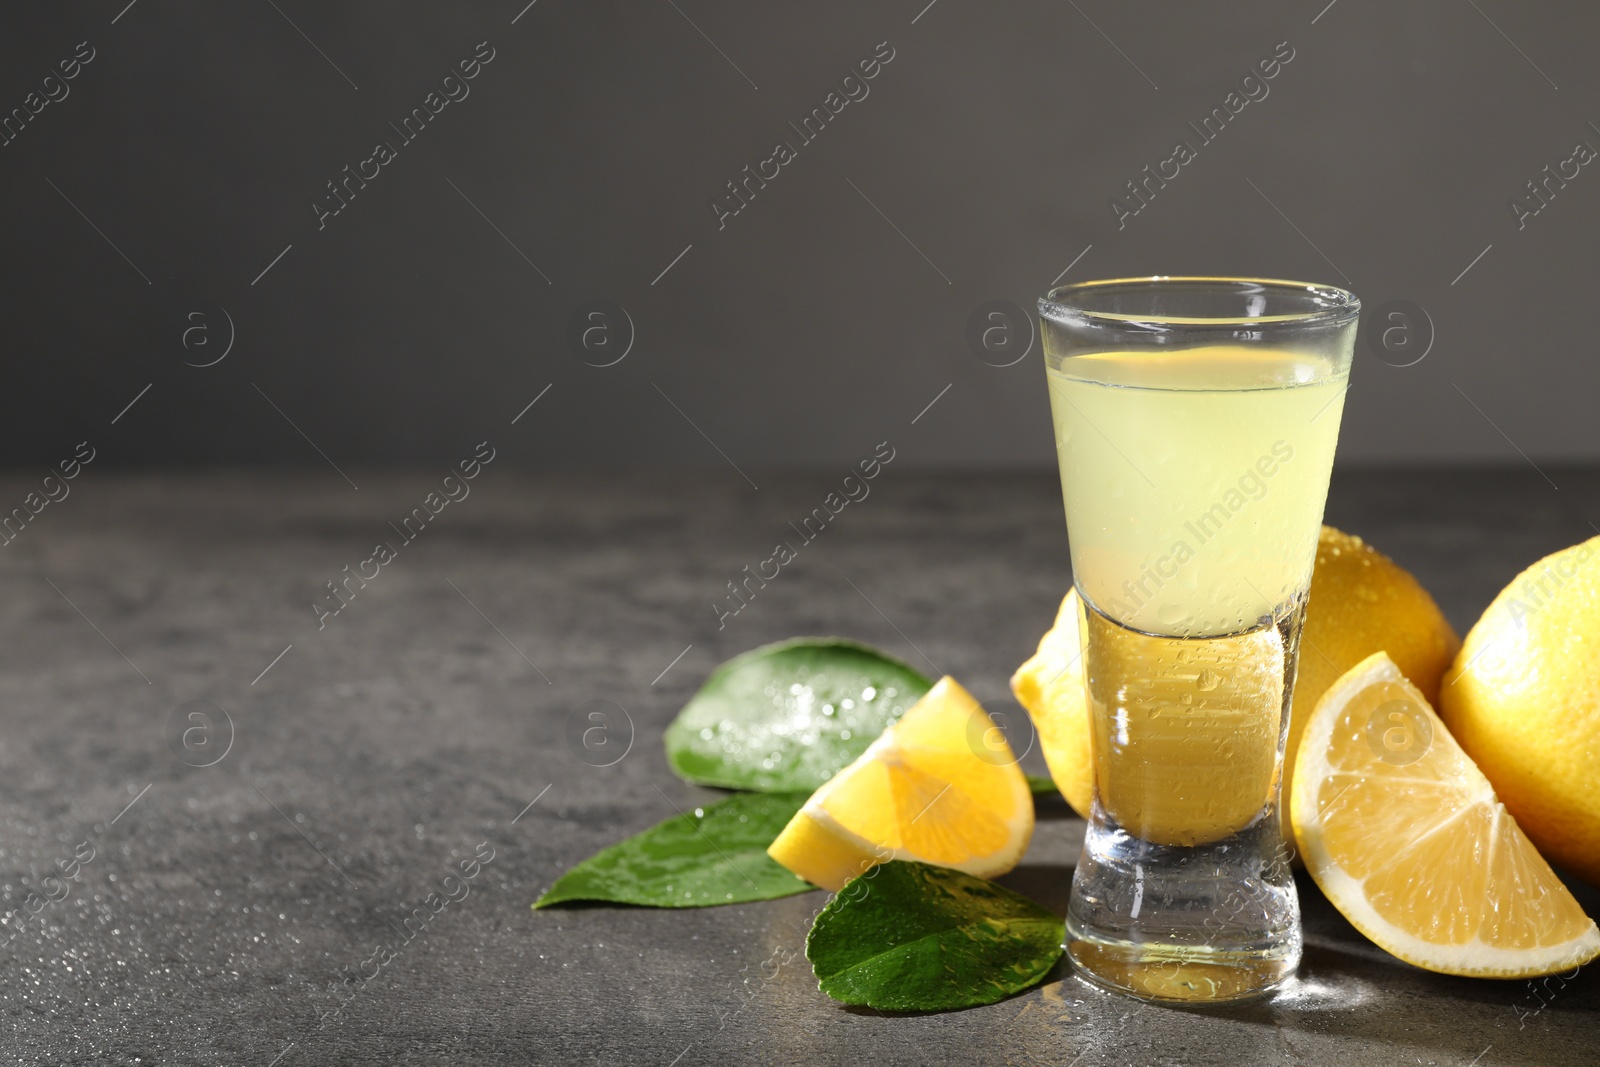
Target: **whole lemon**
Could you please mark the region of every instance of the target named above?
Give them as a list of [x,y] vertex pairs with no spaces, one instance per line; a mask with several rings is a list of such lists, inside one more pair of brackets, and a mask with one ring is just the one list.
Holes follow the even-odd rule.
[[1289,734],[1284,758],[1281,815],[1285,840],[1294,841],[1287,803],[1300,739],[1318,701],[1345,672],[1376,652],[1384,652],[1432,705],[1437,706],[1441,681],[1462,643],[1426,589],[1409,573],[1358,537],[1324,525],[1321,530],[1300,647]]
[[[1317,701],[1343,673],[1375,652],[1384,651],[1430,702],[1437,699],[1441,679],[1462,643],[1425,589],[1408,573],[1359,538],[1325,525],[1321,531],[1304,627],[1285,758],[1283,796],[1287,798],[1298,743]],[[1074,809],[1087,818],[1091,802],[1093,777],[1089,720],[1080,655],[1079,599],[1074,589],[1064,599],[1054,627],[1042,637],[1035,655],[1019,667],[1011,682],[1015,696],[1034,718],[1042,751],[1055,782]],[[1285,839],[1293,841],[1286,802],[1279,805]]]
[[1443,690],[1439,712],[1450,731],[1487,777],[1505,805],[1543,855],[1594,884],[1600,886],[1600,536],[1550,555],[1527,569],[1500,593],[1469,633]]

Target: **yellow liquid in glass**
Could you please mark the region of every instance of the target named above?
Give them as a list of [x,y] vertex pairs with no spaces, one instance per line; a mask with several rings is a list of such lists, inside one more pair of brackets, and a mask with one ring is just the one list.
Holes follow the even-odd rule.
[[1346,378],[1318,356],[1234,346],[1216,346],[1173,352],[1124,351],[1071,357],[1049,372],[1049,386],[1075,578],[1081,595],[1111,618],[1143,633],[1185,637],[1233,634],[1257,628],[1308,587],[1340,419]]
[[1098,802],[1116,824],[1135,837],[1165,845],[1192,846],[1226,838],[1265,814],[1276,787],[1293,660],[1291,635],[1309,582],[1342,408],[1345,379],[1321,358],[1279,351],[1220,346],[1175,352],[1122,352],[1070,357],[1048,374],[1076,584],[1085,601],[1082,629]]

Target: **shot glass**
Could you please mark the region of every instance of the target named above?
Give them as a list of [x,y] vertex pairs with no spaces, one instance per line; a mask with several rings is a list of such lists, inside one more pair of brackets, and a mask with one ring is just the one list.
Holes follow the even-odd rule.
[[1292,974],[1300,958],[1299,905],[1278,818],[1282,763],[1304,613],[1353,351],[1360,302],[1350,293],[1327,286],[1263,279],[1155,277],[1088,282],[1054,289],[1039,304],[1074,582],[1083,604],[1080,625],[1094,775],[1093,813],[1072,882],[1065,948],[1081,974],[1106,987],[1152,1000],[1219,1001],[1264,994]]

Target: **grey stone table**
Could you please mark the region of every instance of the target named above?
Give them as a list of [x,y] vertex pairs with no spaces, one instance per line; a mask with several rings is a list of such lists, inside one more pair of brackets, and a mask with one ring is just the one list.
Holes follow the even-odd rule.
[[[390,528],[439,485],[440,471],[404,475],[275,475],[121,476],[91,468],[0,551],[5,668],[0,674],[0,876],[8,919],[0,934],[0,1060],[30,1064],[767,1064],[1594,1064],[1600,1061],[1600,980],[1592,968],[1558,988],[1437,977],[1398,963],[1362,939],[1304,882],[1307,948],[1297,984],[1276,999],[1237,1008],[1181,1011],[1106,996],[1061,970],[1043,987],[989,1008],[921,1017],[884,1017],[828,1002],[798,952],[820,892],[768,903],[674,912],[593,906],[532,913],[528,904],[564,869],[603,846],[716,795],[674,779],[661,756],[662,730],[714,664],[751,646],[797,634],[849,634],[961,681],[992,706],[1004,706],[1008,673],[1031,651],[1069,581],[1058,492],[1050,475],[928,475],[891,467],[720,631],[712,603],[842,477],[761,474],[757,491],[732,472],[530,475],[492,466],[407,544]],[[1600,474],[1522,469],[1491,473],[1355,473],[1336,477],[1328,520],[1362,534],[1415,571],[1462,630],[1521,566],[1588,535],[1600,512]],[[1043,804],[1034,846],[1006,883],[1061,911],[1083,825],[1057,800]],[[578,758],[591,700],[609,702],[617,761],[602,768]],[[401,547],[334,615],[327,583],[359,569],[382,538]],[[37,487],[34,477],[0,479],[6,509]],[[418,906],[431,920],[406,933]]]

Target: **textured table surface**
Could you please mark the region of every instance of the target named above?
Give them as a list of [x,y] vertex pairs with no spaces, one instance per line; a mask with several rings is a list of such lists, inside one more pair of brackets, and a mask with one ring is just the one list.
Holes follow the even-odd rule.
[[[821,892],[765,903],[675,912],[593,906],[533,913],[528,905],[565,867],[714,793],[678,782],[664,766],[662,730],[715,663],[748,647],[797,634],[840,633],[872,642],[929,672],[951,673],[994,709],[1009,706],[1005,682],[1048,624],[1069,579],[1058,491],[1051,476],[926,475],[892,467],[720,632],[711,602],[840,481],[835,475],[754,474],[759,491],[730,472],[532,476],[492,466],[320,630],[312,603],[406,514],[439,484],[436,474],[353,474],[359,491],[330,474],[145,477],[89,471],[0,553],[5,655],[0,681],[0,876],[7,919],[0,956],[0,1059],[30,1064],[608,1063],[1153,1064],[1593,1064],[1600,1061],[1600,970],[1536,994],[1526,985],[1436,977],[1396,962],[1362,939],[1303,881],[1307,950],[1297,983],[1275,999],[1239,1008],[1181,1011],[1101,995],[1061,969],[1044,986],[990,1008],[893,1019],[842,1008],[821,995],[799,948]],[[1513,574],[1542,554],[1586,537],[1600,514],[1600,474],[1522,469],[1485,474],[1357,473],[1336,476],[1328,521],[1362,534],[1415,572],[1463,631]],[[1007,883],[1061,912],[1082,826],[1058,799],[1042,805],[1033,848]],[[586,701],[623,708],[617,739],[632,746],[613,767],[592,767],[574,755]],[[468,889],[407,942],[400,925],[480,843],[493,852]],[[176,742],[184,729],[208,730],[218,760],[208,767]],[[93,855],[66,884],[44,878],[75,852]],[[0,501],[22,501],[35,479],[0,478]],[[380,944],[400,945],[391,959],[368,964]]]

